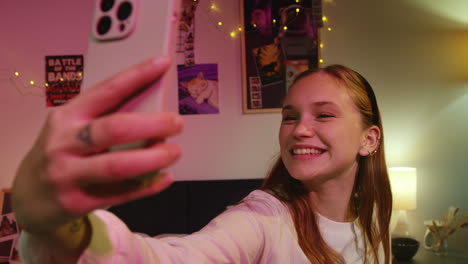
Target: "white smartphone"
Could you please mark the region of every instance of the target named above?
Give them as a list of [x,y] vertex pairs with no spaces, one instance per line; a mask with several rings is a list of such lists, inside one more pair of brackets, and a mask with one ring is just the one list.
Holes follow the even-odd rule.
[[[82,90],[90,89],[96,84],[146,59],[162,55],[175,55],[176,41],[180,9],[180,0],[95,0],[94,10],[84,67]],[[165,109],[165,100],[167,77],[163,77],[156,82],[148,86],[143,91],[129,99],[121,107],[118,111],[158,112]],[[114,151],[131,148],[144,147],[145,142],[134,142],[134,143],[116,146],[110,149]],[[140,180],[155,176],[155,172],[135,178]],[[170,66],[175,68],[175,64]]]
[[[180,0],[95,0],[94,11],[92,20],[91,31],[89,38],[87,54],[85,58],[82,89],[85,90],[123,70],[146,59],[165,54],[175,54],[176,41],[180,9]],[[151,85],[139,94],[127,102],[121,109],[125,111],[156,112],[164,109],[166,81],[164,77],[157,82]]]

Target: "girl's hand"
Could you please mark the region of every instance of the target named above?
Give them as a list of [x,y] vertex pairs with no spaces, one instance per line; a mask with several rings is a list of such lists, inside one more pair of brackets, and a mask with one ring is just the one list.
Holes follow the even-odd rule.
[[[13,207],[19,225],[31,234],[47,234],[59,226],[85,215],[95,209],[125,202],[160,192],[169,186],[173,180],[171,176],[163,173],[154,177],[134,178],[140,175],[158,171],[174,163],[181,156],[179,147],[164,140],[181,132],[183,125],[181,117],[171,113],[126,113],[114,111],[130,96],[150,83],[160,78],[167,71],[170,61],[166,56],[140,63],[84,92],[66,104],[51,111],[39,136],[31,150],[23,160],[17,172],[13,187]],[[145,148],[108,152],[109,147],[141,140],[152,142]]]

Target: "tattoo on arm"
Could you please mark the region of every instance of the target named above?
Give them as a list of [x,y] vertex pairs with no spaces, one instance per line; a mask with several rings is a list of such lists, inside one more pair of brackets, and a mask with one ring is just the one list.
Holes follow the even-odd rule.
[[72,233],[74,233],[78,232],[84,227],[84,223],[83,219],[76,219],[78,220],[74,220],[70,225],[69,231]]
[[73,220],[57,228],[52,235],[52,246],[58,250],[52,254],[49,263],[57,264],[60,263],[76,263],[82,253],[86,248],[90,242],[92,233],[91,229],[91,225],[89,220],[87,216],[84,216],[78,219]]

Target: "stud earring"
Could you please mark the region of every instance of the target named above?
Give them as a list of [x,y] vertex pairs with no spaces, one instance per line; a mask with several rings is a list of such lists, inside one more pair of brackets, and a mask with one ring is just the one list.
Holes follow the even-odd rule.
[[369,156],[372,156],[377,153],[378,149],[379,148],[377,148],[372,151],[372,152],[368,150]]

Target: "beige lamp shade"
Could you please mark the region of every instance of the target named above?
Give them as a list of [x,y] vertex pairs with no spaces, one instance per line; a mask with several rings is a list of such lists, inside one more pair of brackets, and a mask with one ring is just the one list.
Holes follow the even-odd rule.
[[394,167],[389,169],[389,174],[393,196],[393,210],[412,210],[416,209],[417,180],[416,168],[402,167]]

